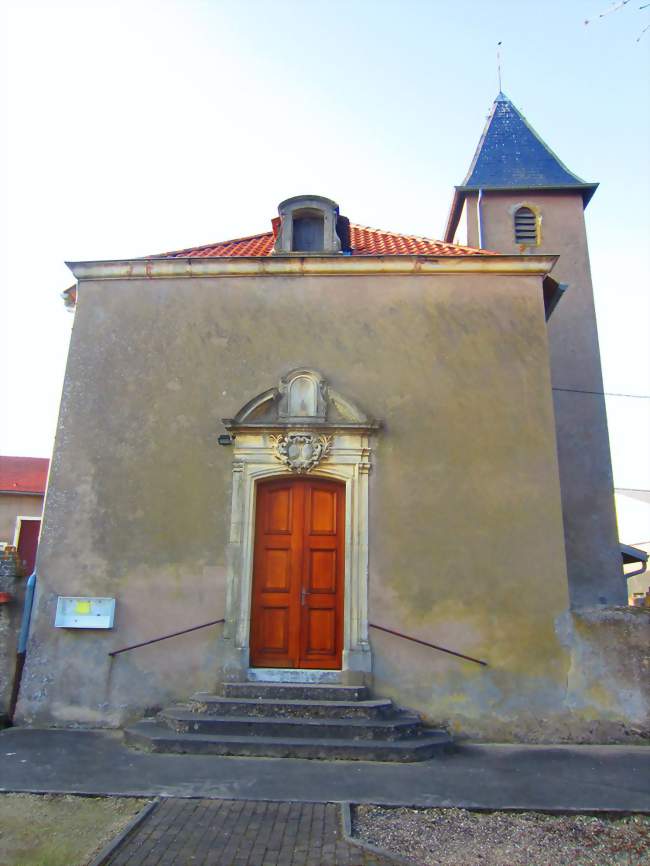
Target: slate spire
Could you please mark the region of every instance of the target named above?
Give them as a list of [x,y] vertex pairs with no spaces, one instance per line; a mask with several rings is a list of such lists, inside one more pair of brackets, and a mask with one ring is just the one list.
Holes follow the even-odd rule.
[[574,188],[581,189],[585,206],[598,186],[593,183],[587,183],[569,170],[529,124],[526,119],[503,92],[499,92],[493,105],[466,178],[458,190],[464,192],[475,191],[481,189],[559,189]]

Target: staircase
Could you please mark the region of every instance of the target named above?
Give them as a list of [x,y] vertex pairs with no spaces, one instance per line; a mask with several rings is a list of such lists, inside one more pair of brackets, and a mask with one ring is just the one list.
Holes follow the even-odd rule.
[[426,760],[453,750],[452,740],[446,732],[425,727],[415,713],[397,708],[390,699],[371,699],[365,686],[251,682],[224,683],[221,696],[198,692],[186,703],[164,709],[155,718],[143,719],[125,731],[125,740],[130,746],[155,752],[231,756],[272,757],[409,762]]

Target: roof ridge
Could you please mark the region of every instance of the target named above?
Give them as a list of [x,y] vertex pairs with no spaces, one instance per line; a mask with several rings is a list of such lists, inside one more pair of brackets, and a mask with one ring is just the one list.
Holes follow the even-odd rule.
[[[469,167],[461,186],[465,186],[472,175],[474,171],[483,147],[489,129],[495,114],[498,102],[502,102],[503,100],[495,99],[489,111],[481,134]],[[500,95],[506,96],[500,90]]]
[[504,93],[505,100],[519,116],[524,124],[541,145],[549,152],[565,171],[581,184],[588,183],[570,170],[554,151],[540,135],[531,124],[526,117],[508,97]]
[[[493,253],[469,246],[422,235],[407,234],[350,222],[350,231],[353,255],[419,255],[436,256],[481,255]],[[206,257],[268,256],[272,254],[274,231],[266,231],[192,247],[188,247],[140,257],[140,260],[149,261],[159,259]]]
[[476,251],[482,253],[487,251],[467,245],[447,241],[427,236],[400,233],[349,222],[351,227],[359,228],[381,234],[385,234],[407,239],[433,243],[445,246]]
[[175,254],[177,255],[186,251],[193,251],[208,249],[226,244],[236,243],[246,241],[257,239],[269,236],[273,234],[271,230],[269,231],[256,233],[251,235],[228,239],[223,241],[218,241],[207,243],[202,245],[186,247],[178,249],[165,251],[165,252],[144,256],[141,258],[153,258]]
[[368,226],[351,222],[350,225],[356,227],[382,234],[388,234],[411,239],[439,242],[434,238],[426,236],[407,234],[400,232]]
[[45,457],[29,455],[1,454],[0,456],[0,460],[6,459],[31,460],[40,460],[49,461],[50,457]]
[[381,234],[387,234],[405,238],[437,242],[436,239],[424,236],[410,235],[399,232],[394,232],[394,231],[350,222],[350,226]]

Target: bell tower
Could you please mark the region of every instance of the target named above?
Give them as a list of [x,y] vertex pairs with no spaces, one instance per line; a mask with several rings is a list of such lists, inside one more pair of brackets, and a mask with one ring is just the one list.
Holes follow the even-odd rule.
[[598,185],[585,182],[566,168],[513,104],[501,91],[495,100],[465,180],[455,191],[444,240],[453,241],[462,218],[466,222],[467,244],[505,254],[553,253],[561,256],[552,276],[568,288],[548,322],[548,330],[570,598],[573,607],[628,604],[617,532],[609,442],[584,213]]

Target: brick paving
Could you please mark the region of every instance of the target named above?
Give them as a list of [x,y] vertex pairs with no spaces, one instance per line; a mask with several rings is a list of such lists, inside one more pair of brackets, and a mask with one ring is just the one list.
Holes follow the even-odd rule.
[[340,806],[336,804],[169,798],[162,800],[157,807],[122,844],[105,866],[396,866],[397,861],[379,856],[345,841],[342,832]]

